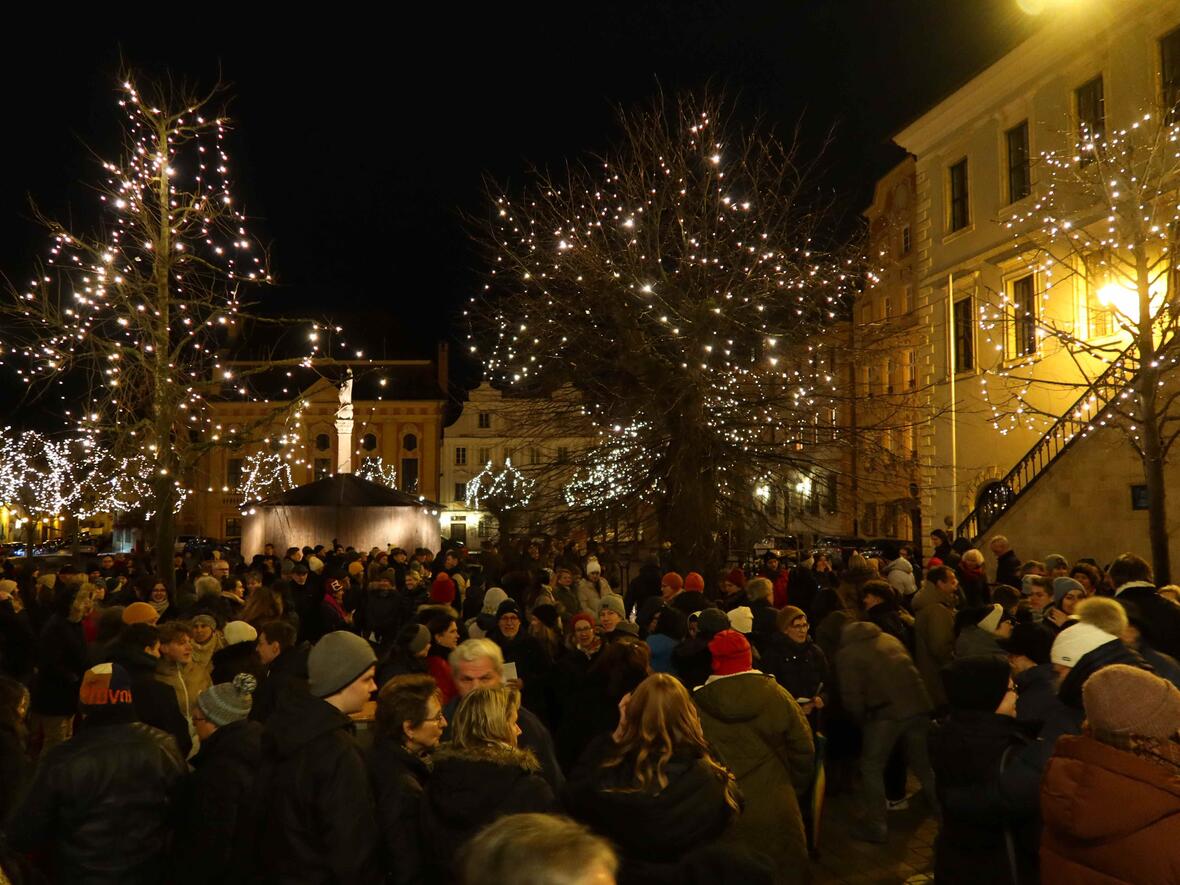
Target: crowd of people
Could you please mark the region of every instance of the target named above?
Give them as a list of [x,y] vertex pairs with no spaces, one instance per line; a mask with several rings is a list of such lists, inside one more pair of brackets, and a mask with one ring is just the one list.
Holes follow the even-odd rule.
[[848,549],[784,561],[776,554],[713,574],[664,570],[654,558],[625,584],[605,547],[524,542],[518,551],[357,550],[341,545],[266,550],[245,562],[228,551],[177,555],[174,575],[153,576],[135,556],[114,555],[45,572],[29,560],[0,561],[0,882],[139,883],[562,883],[806,883],[817,847],[823,789],[853,791],[861,812],[847,835],[874,844],[888,841],[890,812],[920,802],[939,819],[933,874],[944,882],[1180,881],[1180,728],[1180,597],[1175,586],[1156,587],[1148,563],[1128,552],[1106,565],[1054,555],[1022,562],[1003,536],[989,539],[993,567],[982,551],[937,531],[925,561],[896,546],[870,557]]

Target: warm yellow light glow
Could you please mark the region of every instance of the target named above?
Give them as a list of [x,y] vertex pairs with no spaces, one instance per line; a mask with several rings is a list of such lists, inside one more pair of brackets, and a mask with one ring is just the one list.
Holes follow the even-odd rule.
[[[1096,296],[1101,305],[1114,310],[1132,323],[1139,322],[1139,295],[1135,287],[1129,284],[1110,282],[1098,289]],[[1161,307],[1165,286],[1160,282],[1150,288],[1150,310],[1153,316]]]

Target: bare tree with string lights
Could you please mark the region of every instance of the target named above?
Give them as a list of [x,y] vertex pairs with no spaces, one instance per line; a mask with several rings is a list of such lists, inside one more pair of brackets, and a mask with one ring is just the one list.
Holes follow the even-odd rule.
[[26,287],[12,290],[0,307],[0,357],[14,365],[34,396],[50,388],[68,390],[77,376],[90,385],[78,408],[68,411],[78,433],[99,443],[115,458],[140,465],[150,484],[159,575],[171,577],[175,511],[184,494],[184,479],[206,447],[220,442],[211,425],[210,399],[232,388],[234,395],[249,396],[248,382],[224,362],[227,349],[248,319],[247,290],[270,279],[265,255],[247,231],[247,217],[233,196],[222,87],[203,94],[173,82],[139,85],[127,74],[119,90],[121,141],[115,158],[98,160],[100,176],[94,188],[101,202],[98,222],[87,232],[37,213],[52,236],[50,252]]
[[1164,464],[1180,433],[1180,394],[1175,371],[1180,352],[1180,300],[1173,257],[1180,245],[1180,127],[1171,113],[1145,113],[1123,128],[1108,132],[1082,125],[1080,132],[1062,135],[1063,147],[1040,154],[1039,183],[1031,204],[1003,221],[1013,233],[1021,267],[1002,291],[990,292],[980,307],[980,328],[995,339],[1007,358],[992,373],[985,390],[995,428],[1004,434],[1018,427],[1061,436],[1063,445],[1113,427],[1141,461],[1148,498],[1149,536],[1156,579],[1166,583],[1170,576]]
[[861,270],[854,251],[826,241],[826,207],[816,200],[814,169],[762,127],[743,129],[718,98],[683,98],[620,114],[620,138],[606,155],[571,164],[560,174],[535,173],[529,186],[515,196],[491,187],[489,217],[477,223],[476,237],[489,268],[485,289],[469,304],[470,352],[482,361],[489,380],[516,391],[551,391],[567,381],[580,391],[577,398],[550,400],[533,421],[538,437],[588,425],[599,442],[581,455],[564,495],[574,509],[651,506],[679,564],[710,568],[724,531],[757,518],[755,487],[760,478],[814,468],[817,448],[802,443],[819,423],[830,443],[839,394],[824,336],[842,316]]

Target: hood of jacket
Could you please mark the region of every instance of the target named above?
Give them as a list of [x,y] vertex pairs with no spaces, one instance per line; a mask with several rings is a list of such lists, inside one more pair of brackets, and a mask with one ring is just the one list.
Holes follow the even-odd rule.
[[126,669],[131,676],[154,676],[160,665],[161,659],[149,654],[143,650],[116,644],[109,653],[109,657],[112,663],[118,664]]
[[773,701],[778,694],[774,689],[774,679],[762,673],[755,672],[738,674],[717,680],[700,687],[693,694],[694,699],[704,712],[716,719],[729,723],[750,721],[758,717],[769,702]]
[[1130,648],[1120,639],[1115,638],[1082,656],[1074,667],[1063,677],[1058,693],[1059,699],[1065,704],[1077,710],[1084,710],[1082,691],[1085,681],[1099,669],[1114,664],[1125,664],[1149,670],[1153,670],[1138,652]]
[[502,798],[510,794],[518,782],[530,776],[541,774],[541,767],[533,752],[503,745],[493,745],[475,748],[460,748],[444,744],[433,756],[433,767],[427,799],[434,813],[451,827],[469,828],[489,819],[489,806],[495,807]]
[[1180,779],[1160,765],[1105,744],[1088,735],[1060,737],[1046,773],[1042,791],[1042,807],[1047,827],[1075,839],[1089,841],[1114,841],[1143,830],[1164,818],[1173,815],[1180,802]]
[[260,723],[250,720],[239,720],[220,727],[208,738],[201,741],[200,750],[192,760],[193,766],[198,768],[214,759],[232,759],[253,769],[261,763],[262,755],[262,741],[264,729]]
[[288,758],[316,739],[338,730],[343,730],[351,733],[355,730],[351,719],[324,700],[307,695],[293,695],[283,702],[269,718],[265,727],[268,741],[272,744],[280,758]]
[[913,567],[911,563],[903,557],[899,558],[889,563],[886,568],[886,574],[895,571],[901,572],[908,575],[913,575]]
[[841,634],[841,649],[858,642],[872,641],[882,635],[882,631],[879,626],[867,621],[854,621],[845,626]]

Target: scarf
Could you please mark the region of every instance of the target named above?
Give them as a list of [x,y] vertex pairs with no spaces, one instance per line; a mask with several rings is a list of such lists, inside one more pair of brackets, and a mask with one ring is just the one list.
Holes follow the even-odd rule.
[[167,599],[159,602],[148,599],[148,602],[155,610],[159,616],[162,616],[169,607],[171,602]]
[[1108,745],[1132,754],[1162,767],[1172,776],[1180,776],[1180,743],[1175,740],[1165,740],[1137,735],[1094,733],[1095,738]]

